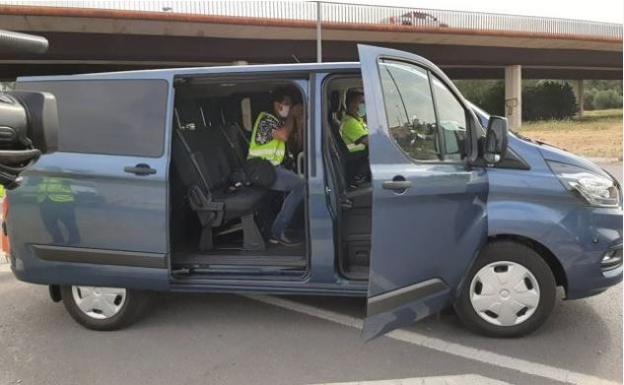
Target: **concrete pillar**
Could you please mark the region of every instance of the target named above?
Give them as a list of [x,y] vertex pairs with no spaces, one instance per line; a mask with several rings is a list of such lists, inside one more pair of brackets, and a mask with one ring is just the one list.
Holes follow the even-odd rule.
[[505,115],[508,120],[510,130],[511,129],[516,129],[520,127],[522,123],[522,86],[521,65],[511,65],[505,67]]
[[573,88],[577,103],[578,107],[577,117],[581,118],[583,117],[584,107],[584,100],[583,96],[584,92],[584,84],[582,79],[578,80],[572,81]]

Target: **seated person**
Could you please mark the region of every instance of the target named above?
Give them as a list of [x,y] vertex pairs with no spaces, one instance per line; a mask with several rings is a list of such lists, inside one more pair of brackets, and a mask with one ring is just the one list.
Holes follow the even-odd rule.
[[364,93],[356,89],[348,89],[346,96],[346,113],[341,122],[340,129],[341,136],[347,147],[351,153],[366,151],[368,146],[368,130],[366,124],[363,119],[365,115],[365,110]]
[[288,236],[286,231],[296,213],[298,206],[303,202],[305,189],[305,181],[294,172],[283,165],[286,158],[286,144],[294,130],[303,123],[303,109],[301,104],[293,105],[293,99],[286,88],[280,87],[272,90],[273,111],[260,113],[253,126],[248,158],[262,158],[272,163],[275,168],[276,178],[270,189],[287,193],[280,211],[274,221],[271,229],[272,237],[270,241],[288,246],[298,246],[301,241]]

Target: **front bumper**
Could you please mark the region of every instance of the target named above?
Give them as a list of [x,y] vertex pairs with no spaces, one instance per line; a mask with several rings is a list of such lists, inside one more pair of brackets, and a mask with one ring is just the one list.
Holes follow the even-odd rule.
[[574,248],[580,253],[565,266],[567,281],[566,299],[578,299],[601,293],[610,287],[621,282],[623,278],[623,270],[621,257],[622,253],[622,211],[618,209],[593,209],[589,221],[582,223],[587,226],[578,238]]
[[[611,268],[605,271],[601,266],[600,261],[605,253],[594,255],[589,256],[588,260],[594,262],[575,266],[569,273],[568,281],[575,284],[568,284],[568,289],[566,293],[566,299],[577,299],[587,297],[601,293],[613,286],[621,282],[623,278],[623,268],[621,264],[617,267]],[[622,243],[609,250],[622,249]]]

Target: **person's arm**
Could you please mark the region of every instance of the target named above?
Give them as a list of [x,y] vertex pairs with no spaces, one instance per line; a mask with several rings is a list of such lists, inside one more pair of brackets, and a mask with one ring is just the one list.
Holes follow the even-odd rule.
[[363,136],[354,142],[357,144],[364,144],[367,148],[369,143],[368,136],[369,135],[364,135],[366,136]]
[[297,122],[302,121],[303,113],[303,109],[301,104],[297,104],[291,108],[290,112],[283,125],[278,129],[273,129],[273,138],[286,142],[296,125],[298,126]]
[[287,141],[293,129],[294,125],[294,119],[290,114],[286,119],[283,125],[279,128],[273,129],[272,135],[274,139],[276,139],[285,142]]

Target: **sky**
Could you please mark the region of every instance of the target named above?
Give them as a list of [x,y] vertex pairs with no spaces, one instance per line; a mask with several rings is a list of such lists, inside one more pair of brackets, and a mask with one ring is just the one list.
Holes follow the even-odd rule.
[[375,0],[332,0],[337,2],[379,5],[389,5],[424,8],[496,13],[564,18],[619,23],[624,22],[624,0],[618,0],[488,0],[387,0],[383,1]]

